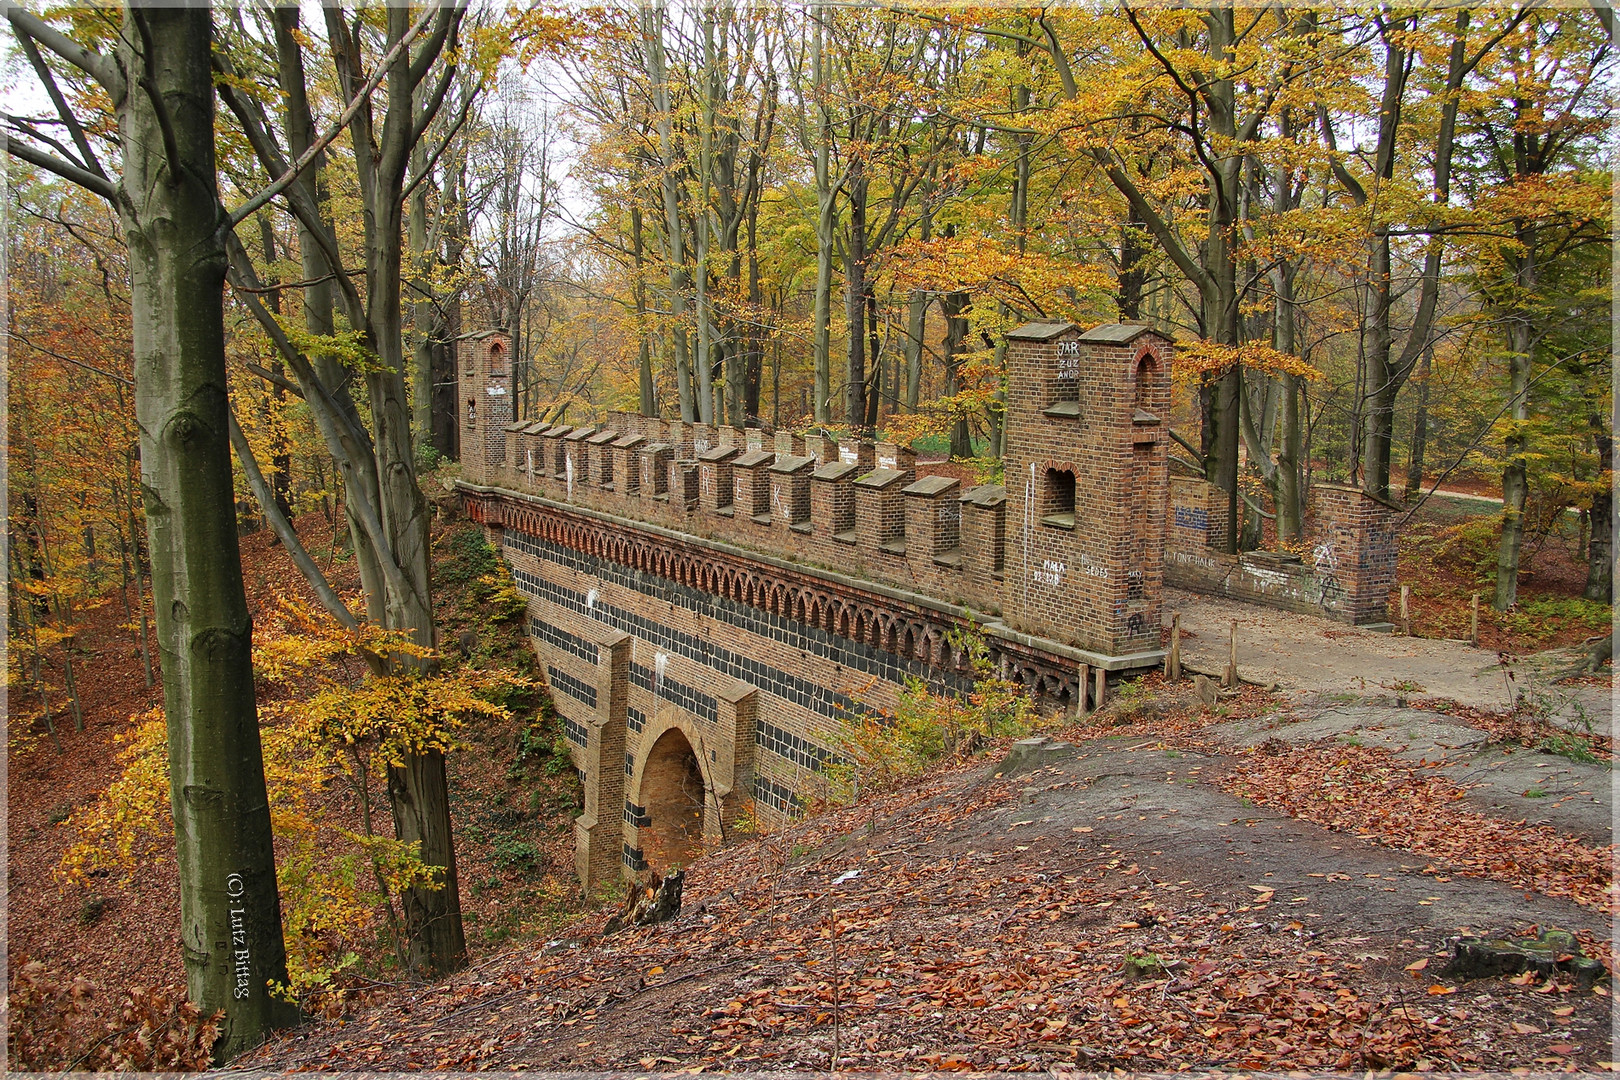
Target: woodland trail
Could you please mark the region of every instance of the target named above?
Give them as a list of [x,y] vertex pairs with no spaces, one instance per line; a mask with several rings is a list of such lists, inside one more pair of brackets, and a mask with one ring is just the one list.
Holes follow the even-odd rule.
[[1163,620],[1167,627],[1173,614],[1181,615],[1183,665],[1192,671],[1218,676],[1226,667],[1230,622],[1236,621],[1239,678],[1254,684],[1319,694],[1386,695],[1400,700],[1439,699],[1482,710],[1505,711],[1512,707],[1510,692],[1528,687],[1542,695],[1555,723],[1586,733],[1612,735],[1613,698],[1607,681],[1580,680],[1550,685],[1540,676],[1546,665],[1533,657],[1513,657],[1504,665],[1499,653],[1458,641],[1411,637],[1356,628],[1315,617],[1243,604],[1167,588]]

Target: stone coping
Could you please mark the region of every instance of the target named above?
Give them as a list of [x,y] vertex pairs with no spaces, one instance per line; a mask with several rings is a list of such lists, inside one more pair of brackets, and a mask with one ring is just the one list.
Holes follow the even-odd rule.
[[775,458],[774,452],[758,449],[754,449],[746,452],[735,459],[733,463],[735,467],[747,469],[757,468],[763,465],[773,462]]
[[961,482],[956,478],[940,475],[933,475],[920,479],[903,489],[903,494],[924,497],[936,497],[948,492]]
[[831,461],[816,469],[812,475],[815,480],[834,481],[840,480],[859,469],[859,467],[855,462]]
[[778,453],[774,464],[770,467],[769,471],[784,474],[790,474],[802,471],[815,463],[816,459],[810,456],[799,456]]
[[875,469],[854,481],[855,486],[880,490],[886,489],[906,479],[911,474],[894,469],[879,468]]

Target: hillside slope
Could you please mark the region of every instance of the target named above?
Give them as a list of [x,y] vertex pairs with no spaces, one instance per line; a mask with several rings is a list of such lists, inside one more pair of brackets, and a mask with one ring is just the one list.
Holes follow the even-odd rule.
[[[1251,689],[1203,712],[1180,689],[1167,689],[1131,697],[1011,778],[981,761],[950,766],[907,787],[704,856],[689,868],[684,912],[671,923],[601,937],[602,915],[574,925],[565,938],[495,956],[440,986],[405,991],[347,1019],[291,1033],[241,1063],[249,1068],[394,1070],[559,1068],[704,1069],[903,1068],[1029,1070],[1066,1062],[1085,1068],[1243,1067],[1313,1069],[1587,1067],[1608,1056],[1608,989],[1581,989],[1573,978],[1457,981],[1440,975],[1450,934],[1515,933],[1557,925],[1577,932],[1588,952],[1607,959],[1608,850],[1546,828],[1484,817],[1446,779],[1396,752],[1335,740],[1241,746],[1224,735],[1233,724],[1272,724],[1285,736],[1295,707]],[[1312,803],[1287,777],[1337,770],[1341,803]],[[1341,818],[1314,824],[1321,806],[1340,806]],[[1532,751],[1500,742],[1505,756]]]

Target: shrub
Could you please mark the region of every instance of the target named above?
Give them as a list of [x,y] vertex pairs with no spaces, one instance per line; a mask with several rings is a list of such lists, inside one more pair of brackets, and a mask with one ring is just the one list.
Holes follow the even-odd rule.
[[1500,521],[1493,517],[1478,517],[1440,530],[1436,535],[1437,542],[1434,553],[1435,563],[1466,573],[1479,580],[1494,579],[1500,534]]
[[1608,628],[1612,611],[1609,605],[1577,597],[1543,596],[1521,601],[1517,608],[1506,617],[1507,624],[1514,633],[1540,640],[1549,639],[1568,629],[1578,629],[1590,632],[1597,632]]
[[849,766],[828,768],[830,779],[851,783],[856,777],[868,786],[917,775],[947,756],[970,757],[994,740],[1027,735],[1034,727],[1034,710],[1020,685],[997,677],[982,638],[969,628],[950,633],[948,643],[964,655],[976,679],[970,693],[936,694],[917,678],[908,680],[894,711],[846,718],[842,743],[850,758]]
[[533,870],[542,857],[542,852],[536,844],[515,834],[509,834],[498,839],[494,847],[492,865],[499,870],[515,870],[521,872],[527,872]]

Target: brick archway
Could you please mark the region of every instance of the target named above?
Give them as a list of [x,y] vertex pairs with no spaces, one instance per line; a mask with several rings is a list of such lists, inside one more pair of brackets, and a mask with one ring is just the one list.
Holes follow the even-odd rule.
[[699,854],[705,845],[718,839],[720,814],[718,799],[708,765],[708,755],[702,735],[689,717],[674,709],[665,709],[645,725],[632,768],[629,801],[639,813],[631,846],[639,848],[649,867],[660,872],[688,863]]

